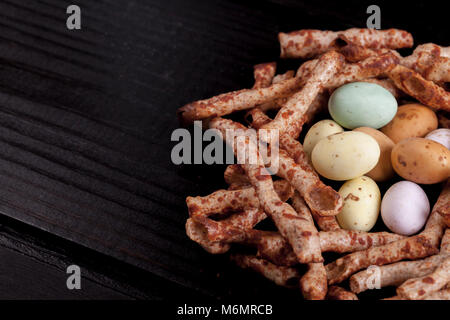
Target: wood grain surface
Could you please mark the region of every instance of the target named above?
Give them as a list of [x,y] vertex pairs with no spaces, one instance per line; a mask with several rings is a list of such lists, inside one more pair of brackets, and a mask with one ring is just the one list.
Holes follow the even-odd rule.
[[[252,65],[278,59],[277,32],[304,28],[337,29],[365,26],[367,2],[351,1],[345,5],[332,1],[253,1],[117,0],[75,1],[82,9],[82,30],[69,31],[66,27],[66,8],[73,1],[55,0],[0,0],[0,210],[1,216],[0,249],[0,298],[138,298],[163,299],[171,296],[242,297],[298,299],[299,293],[280,288],[231,266],[226,256],[210,256],[186,238],[184,227],[187,212],[184,201],[186,195],[205,195],[223,186],[223,166],[173,165],[170,160],[171,134],[178,125],[175,113],[177,108],[191,101],[252,85]],[[429,2],[408,4],[382,4],[382,28],[398,27],[412,31],[417,43],[430,42],[448,45],[445,11],[439,10]],[[65,266],[76,259],[86,269],[87,289],[77,293],[64,291]],[[299,61],[280,61],[279,70],[297,66]]]

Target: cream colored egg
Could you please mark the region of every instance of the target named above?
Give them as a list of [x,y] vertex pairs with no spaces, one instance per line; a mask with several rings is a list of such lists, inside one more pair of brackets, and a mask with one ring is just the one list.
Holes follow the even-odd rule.
[[350,230],[368,231],[372,229],[376,222],[379,215],[381,199],[380,191],[375,181],[368,177],[363,176],[348,181],[341,186],[339,193],[344,200],[344,205],[342,211],[337,216],[337,220],[339,224],[343,229]]
[[336,133],[342,132],[345,130],[341,126],[334,121],[326,119],[327,120],[322,120],[316,123],[310,128],[305,137],[303,145],[304,151],[308,154],[309,158],[314,147],[320,140],[329,136]]
[[312,152],[311,159],[314,167],[319,174],[329,179],[340,181],[349,180],[363,175],[371,170],[377,165],[380,155],[380,149],[376,140],[366,133],[354,131],[336,133],[319,141],[314,148]]

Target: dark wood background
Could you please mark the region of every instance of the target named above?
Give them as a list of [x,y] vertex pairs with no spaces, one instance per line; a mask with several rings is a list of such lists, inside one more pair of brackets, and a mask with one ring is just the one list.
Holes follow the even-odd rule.
[[[93,0],[0,0],[0,299],[148,299],[243,298],[299,300],[299,292],[279,288],[253,274],[239,270],[230,264],[226,256],[210,256],[186,238],[184,228],[187,212],[184,202],[185,196],[207,194],[223,186],[223,166],[174,166],[170,160],[170,134],[178,126],[175,110],[188,102],[252,85],[252,64],[277,60],[279,53],[276,33],[304,28],[337,29],[366,26],[368,1],[273,1]],[[432,42],[449,46],[447,10],[433,1],[418,2],[380,2],[383,28],[398,27],[411,31],[417,43]],[[66,28],[66,7],[71,4],[80,5],[82,12],[82,30],[70,31]],[[66,266],[78,264],[82,270],[82,289],[70,291],[66,288]],[[280,61],[280,71],[298,65],[298,61]]]

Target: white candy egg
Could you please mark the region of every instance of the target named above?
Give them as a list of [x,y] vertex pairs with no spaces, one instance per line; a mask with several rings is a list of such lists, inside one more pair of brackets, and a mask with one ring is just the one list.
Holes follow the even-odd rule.
[[450,149],[450,129],[442,128],[433,131],[426,135],[425,138],[439,143],[443,145],[448,149]]
[[430,204],[426,194],[420,186],[415,183],[408,181],[400,181],[389,188],[383,197],[381,205],[381,215],[384,223],[392,232],[403,235],[411,235],[416,233],[424,227],[430,212]]

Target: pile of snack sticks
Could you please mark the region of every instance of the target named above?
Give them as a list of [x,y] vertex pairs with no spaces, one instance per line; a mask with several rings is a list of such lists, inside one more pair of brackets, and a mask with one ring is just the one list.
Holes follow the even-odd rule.
[[[307,30],[279,34],[282,58],[310,58],[296,70],[276,75],[276,63],[267,63],[254,66],[254,88],[231,92],[188,104],[178,110],[178,115],[185,126],[198,119],[225,135],[226,130],[276,130],[279,137],[279,166],[275,181],[266,169],[267,162],[262,153],[258,153],[257,162],[228,166],[224,174],[225,181],[229,184],[228,190],[219,190],[207,196],[186,198],[189,214],[186,227],[187,235],[211,254],[226,253],[234,243],[254,248],[254,255],[233,253],[231,257],[240,267],[252,269],[281,286],[298,287],[306,299],[357,299],[357,294],[371,288],[373,273],[370,266],[377,266],[378,286],[397,286],[397,296],[388,299],[450,299],[450,181],[446,182],[423,231],[416,235],[407,237],[387,232],[367,232],[342,230],[335,218],[344,204],[338,192],[323,183],[313,168],[298,139],[304,124],[326,107],[329,95],[337,88],[347,83],[358,81],[373,82],[389,90],[396,98],[405,97],[413,98],[439,112],[440,126],[448,128],[447,112],[450,112],[450,92],[445,90],[450,78],[450,47],[441,47],[431,43],[419,45],[410,56],[402,57],[395,49],[413,47],[413,39],[410,33],[398,29],[380,30],[351,28],[342,32]],[[243,122],[249,126],[221,117],[242,110],[249,110]],[[264,219],[272,219],[277,231],[258,230],[254,227]],[[323,252],[335,252],[345,254],[335,261],[324,265]],[[235,153],[241,148],[248,148],[254,141],[249,139],[231,144]],[[302,275],[299,271],[298,264],[307,264],[308,270]],[[270,110],[279,110],[273,120],[266,113]],[[349,289],[338,284],[348,279]],[[268,147],[261,144],[255,148]]]

